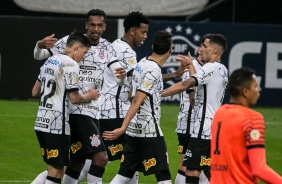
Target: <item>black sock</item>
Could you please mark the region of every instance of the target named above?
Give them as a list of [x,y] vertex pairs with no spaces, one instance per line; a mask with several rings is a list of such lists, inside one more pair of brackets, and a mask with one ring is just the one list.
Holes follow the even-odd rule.
[[104,174],[105,168],[101,167],[100,167],[96,165],[91,164],[90,168],[88,173],[96,177],[101,178],[102,178],[103,174]]
[[183,176],[185,176],[185,172],[180,170],[178,170],[178,174],[179,174]]
[[61,183],[61,179],[50,176],[47,176],[46,179],[47,180],[51,181],[55,183]]
[[199,177],[195,176],[186,176],[186,184],[199,184]]
[[78,179],[80,175],[80,171],[77,171],[72,169],[68,167],[67,168],[65,172],[65,174],[69,176],[74,179],[78,180]]

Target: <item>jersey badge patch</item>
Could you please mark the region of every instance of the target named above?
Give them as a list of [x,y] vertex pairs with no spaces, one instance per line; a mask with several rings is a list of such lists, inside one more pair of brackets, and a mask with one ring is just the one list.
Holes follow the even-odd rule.
[[253,140],[258,140],[260,137],[260,133],[257,129],[253,129],[250,133],[250,138]]
[[146,80],[144,80],[142,84],[142,86],[146,89],[152,88],[151,87],[152,85],[150,81]]

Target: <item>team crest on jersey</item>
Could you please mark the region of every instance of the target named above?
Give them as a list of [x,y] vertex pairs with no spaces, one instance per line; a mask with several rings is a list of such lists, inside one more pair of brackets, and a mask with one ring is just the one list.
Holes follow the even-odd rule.
[[131,58],[128,60],[128,64],[131,65],[135,65],[137,63],[135,59],[136,58]]
[[144,80],[142,84],[142,88],[143,87],[146,89],[150,89],[152,85],[150,81],[148,80]]
[[104,59],[105,57],[105,52],[104,54],[105,50],[101,49],[100,48],[98,56],[100,59]]
[[91,144],[92,146],[97,147],[101,144],[101,142],[99,138],[99,135],[92,134],[94,135],[92,136],[90,136]]
[[250,133],[250,138],[255,141],[259,139],[260,137],[260,133],[257,129],[253,129]]
[[146,161],[143,161],[144,167],[146,171],[150,168],[156,165],[156,159],[154,158],[149,159],[148,161],[144,160]]

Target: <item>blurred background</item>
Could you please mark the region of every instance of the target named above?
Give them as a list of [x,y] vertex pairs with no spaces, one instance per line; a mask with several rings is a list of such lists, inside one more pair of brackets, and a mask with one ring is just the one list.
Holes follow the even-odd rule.
[[[107,29],[102,36],[110,41],[120,38],[123,34],[122,21],[124,16],[129,12],[135,10],[141,11],[151,19],[148,36],[143,46],[136,49],[138,60],[151,53],[151,43],[155,32],[165,29],[173,34],[173,53],[162,69],[164,73],[173,72],[179,64],[174,61],[174,57],[178,54],[186,54],[189,50],[196,58],[196,49],[199,44],[201,36],[207,33],[219,33],[225,35],[228,41],[228,48],[221,60],[231,72],[239,67],[246,66],[255,69],[262,89],[261,97],[257,105],[262,106],[281,106],[280,94],[282,93],[282,13],[281,9],[282,1],[276,0],[258,0],[254,1],[246,0],[162,0],[155,1],[149,0],[85,0],[81,1],[69,0],[5,0],[0,2],[0,99],[26,99],[31,98],[31,90],[39,72],[39,68],[45,61],[36,61],[33,57],[33,50],[36,42],[48,35],[55,33],[56,37],[60,38],[68,34],[74,29],[84,31],[86,13],[91,9],[98,8],[104,10],[107,15]],[[163,102],[174,103],[179,103],[179,94],[172,97],[164,98]],[[166,88],[180,80],[176,80],[165,83]],[[229,98],[227,93],[224,102]]]

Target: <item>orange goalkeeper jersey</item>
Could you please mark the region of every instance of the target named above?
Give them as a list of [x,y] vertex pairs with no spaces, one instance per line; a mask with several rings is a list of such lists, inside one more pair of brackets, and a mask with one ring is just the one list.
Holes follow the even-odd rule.
[[264,140],[264,130],[265,128],[263,116],[259,113],[251,109],[241,105],[235,104],[225,104],[219,108],[215,114],[212,124],[211,153],[211,184],[241,184],[258,183],[258,178],[253,176],[248,158],[248,149],[257,148],[264,148],[265,141]]

